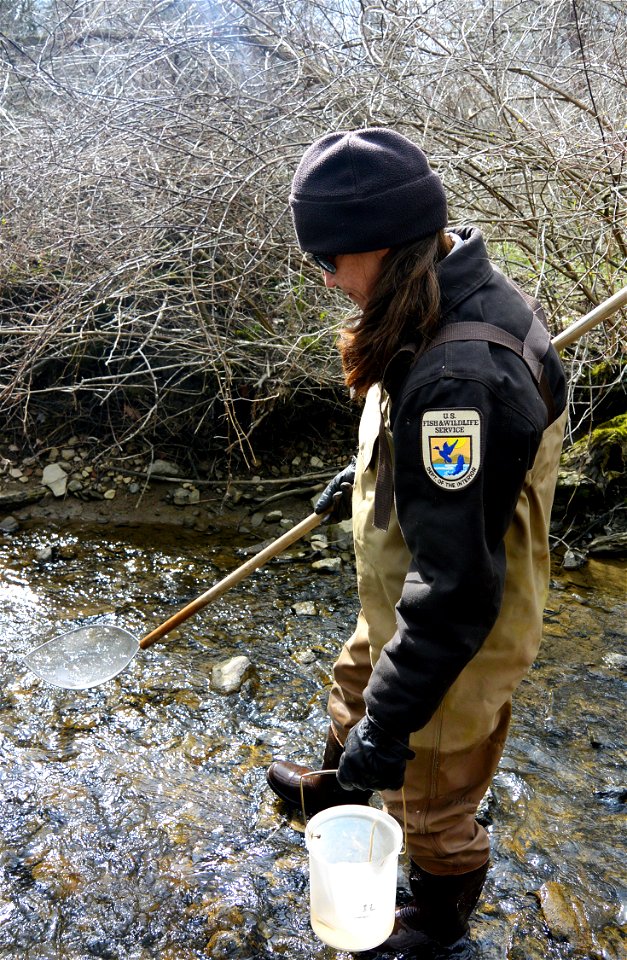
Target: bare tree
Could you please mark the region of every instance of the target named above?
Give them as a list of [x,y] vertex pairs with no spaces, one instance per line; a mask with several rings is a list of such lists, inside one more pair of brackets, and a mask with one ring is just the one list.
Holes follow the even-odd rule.
[[[14,429],[33,433],[48,410],[107,426],[117,442],[140,436],[218,435],[246,450],[253,431],[269,411],[297,396],[333,396],[342,381],[332,339],[336,322],[314,274],[295,248],[287,204],[291,175],[306,144],[326,130],[376,124],[393,125],[421,143],[448,186],[452,221],[480,223],[502,267],[542,296],[556,330],[624,284],[627,245],[622,191],[625,157],[625,20],[619,3],[602,0],[334,0],[215,0],[211,3],[176,0],[22,0],[20,18],[0,4],[2,264],[0,302],[1,391],[3,406]],[[596,338],[596,349],[579,347],[572,356],[579,383],[599,356],[617,357],[626,340],[617,323]]]

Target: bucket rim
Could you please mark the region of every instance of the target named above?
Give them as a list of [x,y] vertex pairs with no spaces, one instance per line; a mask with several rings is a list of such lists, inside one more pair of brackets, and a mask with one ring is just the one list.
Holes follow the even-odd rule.
[[317,813],[308,821],[305,832],[305,839],[308,850],[312,852],[309,841],[316,839],[311,832],[313,828],[320,827],[324,824],[336,819],[342,819],[349,816],[375,823],[379,823],[390,829],[394,836],[395,846],[398,844],[397,856],[400,851],[404,839],[402,827],[390,814],[378,808],[355,804],[345,804],[330,807]]

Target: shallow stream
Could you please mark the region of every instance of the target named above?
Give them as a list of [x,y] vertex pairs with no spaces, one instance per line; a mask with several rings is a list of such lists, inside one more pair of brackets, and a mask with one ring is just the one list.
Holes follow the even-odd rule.
[[[326,726],[325,702],[332,664],[356,612],[353,568],[330,574],[311,571],[311,551],[302,544],[258,572],[163,641],[139,653],[119,677],[92,691],[64,691],[47,685],[26,670],[19,657],[35,644],[73,627],[100,619],[125,627],[140,637],[242,562],[234,534],[208,537],[185,529],[105,526],[24,529],[0,541],[0,752],[0,958],[183,960],[202,958],[325,960],[350,957],[322,945],[309,926],[307,858],[301,826],[271,795],[265,784],[265,768],[276,755],[318,763]],[[493,838],[493,864],[472,932],[483,960],[619,959],[626,955],[627,885],[624,837],[627,790],[624,749],[627,565],[596,562],[572,574],[556,568],[547,610],[543,652],[517,696],[511,737],[482,814]],[[210,690],[211,668],[240,653],[252,660],[253,672],[239,692],[226,696]],[[315,613],[297,616],[292,604],[313,600]]]

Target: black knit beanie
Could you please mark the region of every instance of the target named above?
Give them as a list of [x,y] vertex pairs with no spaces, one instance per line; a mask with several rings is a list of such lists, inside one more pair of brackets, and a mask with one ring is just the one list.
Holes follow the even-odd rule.
[[447,201],[441,180],[431,169],[424,153],[406,137],[390,129],[369,128],[354,131],[327,134],[313,143],[304,154],[293,179],[290,203],[299,244],[303,251],[320,254],[357,253],[398,245],[434,234],[447,225]]

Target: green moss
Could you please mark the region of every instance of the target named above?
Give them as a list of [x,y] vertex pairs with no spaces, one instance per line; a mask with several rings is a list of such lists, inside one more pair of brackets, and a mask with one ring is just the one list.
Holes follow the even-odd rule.
[[627,357],[622,357],[609,360],[604,360],[591,367],[589,375],[590,382],[595,385],[604,385],[613,383],[618,377],[622,368],[627,364]]
[[583,475],[604,489],[611,483],[625,478],[625,468],[627,464],[627,412],[613,418],[595,428],[590,435],[579,440],[564,454],[563,463],[567,468],[579,470]]
[[591,446],[601,443],[610,442],[614,443],[617,442],[623,444],[627,443],[627,413],[623,413],[600,425],[593,430],[590,440]]

